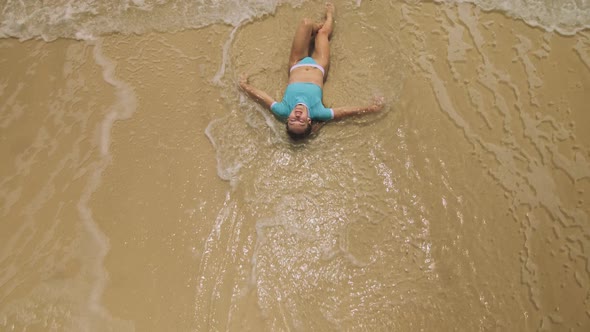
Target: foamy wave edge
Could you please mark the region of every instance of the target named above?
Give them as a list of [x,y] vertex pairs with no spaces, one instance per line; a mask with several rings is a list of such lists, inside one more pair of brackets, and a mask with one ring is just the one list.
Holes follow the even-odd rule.
[[143,34],[151,32],[175,32],[191,29],[198,29],[214,24],[225,24],[235,27],[273,13],[280,4],[289,4],[294,7],[300,6],[306,0],[228,0],[218,3],[205,0],[186,0],[182,1],[162,0],[138,0],[122,2],[115,0],[107,0],[99,2],[92,0],[68,0],[52,7],[35,2],[26,3],[8,0],[4,4],[0,4],[0,38],[16,38],[22,41],[30,39],[42,39],[46,41],[52,41],[59,38],[82,40],[94,40],[99,37],[110,34]]
[[[294,7],[299,6],[307,0],[228,0],[216,3],[204,0],[186,0],[182,1],[162,0],[137,0],[121,2],[117,0],[106,0],[99,2],[91,0],[68,0],[52,7],[35,2],[7,1],[0,5],[0,38],[16,38],[20,40],[39,39],[50,41],[60,38],[83,40],[93,40],[100,36],[111,34],[142,34],[150,32],[175,32],[190,29],[198,29],[214,24],[224,24],[236,26],[273,13],[279,5],[288,4]],[[508,0],[434,0],[435,3],[457,4],[470,2],[485,11],[497,11],[515,19],[520,19],[528,25],[564,35],[573,35],[590,27],[590,3],[573,0],[530,0],[519,2]],[[402,0],[407,3],[418,3],[422,0]],[[363,1],[357,0],[358,7]]]
[[[500,12],[514,19],[521,20],[530,26],[542,29],[548,32],[556,32],[563,35],[570,36],[574,35],[581,31],[590,28],[590,2],[587,8],[578,8],[579,2],[574,0],[564,0],[548,1],[538,0],[536,1],[530,0],[518,3],[512,0],[433,0],[437,3],[455,4],[468,3],[473,4],[487,12],[495,11]],[[541,6],[545,4],[548,6]]]

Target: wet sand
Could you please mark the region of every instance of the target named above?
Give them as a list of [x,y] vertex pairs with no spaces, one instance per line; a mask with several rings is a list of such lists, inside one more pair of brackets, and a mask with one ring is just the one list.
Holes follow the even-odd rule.
[[111,287],[106,290],[103,299],[109,309],[119,313],[127,320],[144,322],[136,328],[188,330],[194,314],[194,298],[200,248],[205,238],[203,234],[215,219],[229,185],[217,176],[215,152],[204,133],[209,122],[225,113],[219,90],[211,81],[220,67],[222,47],[231,29],[215,26],[204,30],[167,35],[154,34],[144,38],[128,37],[112,38],[105,46],[105,52],[116,60],[121,69],[119,76],[134,82],[135,94],[139,96],[138,108],[130,121],[124,121],[114,126],[111,150],[114,162],[106,171],[103,183],[93,197],[92,210],[99,211],[100,225],[109,238],[111,249],[105,259]]
[[[335,106],[366,103],[375,93],[387,97],[385,113],[327,125],[304,149],[291,147],[283,140],[282,125],[242,96],[234,84],[239,72],[249,72],[253,83],[279,99],[287,79],[287,55],[294,27],[302,16],[319,17],[317,3],[298,8],[280,7],[276,14],[238,28],[219,25],[183,33],[106,36],[96,43],[62,40],[53,42],[1,40],[1,141],[0,224],[0,327],[21,330],[225,330],[415,330],[421,329],[584,330],[590,328],[588,250],[589,241],[590,159],[587,104],[590,85],[590,38],[586,31],[570,38],[543,31],[497,13],[484,13],[469,5],[456,6],[363,3],[359,10],[352,4],[339,5],[332,44],[333,60],[325,90],[325,104]],[[312,174],[314,186],[285,190],[292,160],[335,172]],[[286,198],[312,196],[325,213],[320,217]],[[218,177],[220,165],[234,165],[238,171],[222,169],[231,181]],[[273,226],[281,217],[289,226]],[[365,183],[362,173],[375,174]]]

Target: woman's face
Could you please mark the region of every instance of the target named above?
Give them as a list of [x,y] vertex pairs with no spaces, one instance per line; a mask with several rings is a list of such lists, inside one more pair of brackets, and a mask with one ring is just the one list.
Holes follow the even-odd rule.
[[289,115],[287,119],[287,125],[290,131],[297,133],[303,133],[310,124],[311,126],[311,118],[309,118],[309,113],[307,107],[301,104],[297,104],[294,108]]

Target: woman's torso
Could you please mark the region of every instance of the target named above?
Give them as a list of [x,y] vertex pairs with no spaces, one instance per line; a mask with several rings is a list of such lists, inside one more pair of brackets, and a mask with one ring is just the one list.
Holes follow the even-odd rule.
[[321,71],[317,68],[309,66],[302,66],[304,67],[299,67],[292,70],[289,75],[289,84],[293,83],[302,82],[306,82],[313,83],[323,88],[324,77]]

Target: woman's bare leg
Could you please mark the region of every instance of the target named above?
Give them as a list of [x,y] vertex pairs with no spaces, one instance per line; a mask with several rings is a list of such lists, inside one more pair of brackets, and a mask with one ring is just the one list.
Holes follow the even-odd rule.
[[315,35],[322,26],[322,24],[312,23],[314,22],[306,18],[302,20],[297,29],[293,40],[288,66],[288,70],[300,60],[305,57],[309,56],[309,48],[313,35]]
[[333,18],[335,9],[333,4],[329,1],[326,5],[326,19],[321,28],[319,29],[315,38],[315,47],[313,52],[312,57],[315,61],[325,69],[326,74],[329,68],[330,50],[329,40],[331,36],[333,29]]

